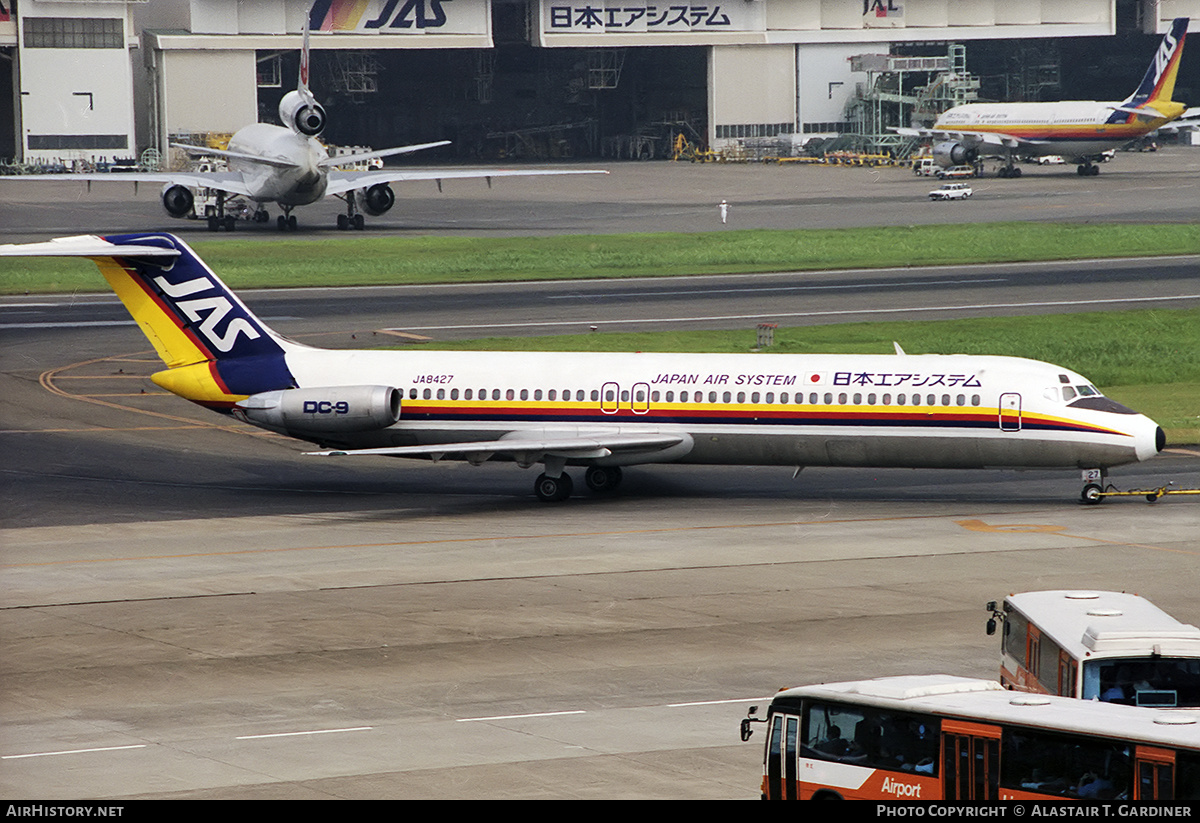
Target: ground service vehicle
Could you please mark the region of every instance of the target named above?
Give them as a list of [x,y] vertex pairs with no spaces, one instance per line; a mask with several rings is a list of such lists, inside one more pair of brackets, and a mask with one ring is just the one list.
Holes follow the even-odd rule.
[[992,616],[987,623],[989,635],[1002,623],[1001,682],[1006,688],[1142,706],[1200,708],[1200,628],[1182,623],[1138,595],[1119,592],[1073,591],[1044,591],[1008,595],[999,611],[993,602],[988,604]]
[[931,200],[957,200],[969,198],[973,195],[973,189],[965,183],[949,183],[943,185],[937,189],[930,191],[929,196]]
[[749,739],[754,721],[768,724],[761,789],[763,799],[827,799],[987,801],[1025,799],[1103,799],[1141,801],[1200,798],[1200,716],[1044,695],[1014,694],[993,681],[939,675],[895,677],[785,689],[774,696],[764,722],[751,715],[742,721],[742,740]]

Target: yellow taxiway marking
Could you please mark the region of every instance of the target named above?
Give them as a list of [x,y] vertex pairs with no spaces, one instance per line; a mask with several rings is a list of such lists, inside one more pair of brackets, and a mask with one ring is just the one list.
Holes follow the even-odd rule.
[[1048,533],[1057,534],[1066,538],[1089,541],[1111,545],[1188,554],[1196,554],[1200,552],[1183,549],[1175,549],[1147,544],[1143,544],[1068,533],[1063,526],[1036,524],[1006,524],[992,525],[980,520],[953,521],[958,525],[971,531],[999,533]]
[[[759,523],[746,523],[625,530],[614,530],[548,534],[544,533],[445,538],[365,543],[316,545],[141,556],[70,559],[30,563],[0,564],[3,569],[41,567],[82,563],[142,562],[149,560],[190,559],[204,557],[237,556],[312,551],[367,549],[525,541],[563,540],[592,537],[613,537],[633,535],[680,533],[720,530],[782,528],[860,523],[879,523],[942,520],[944,515],[918,515],[909,517],[829,519]],[[1063,537],[1129,547],[1193,554],[1200,552],[1070,534],[1062,531],[1063,527],[1020,524],[1018,530],[1057,534]],[[951,521],[977,531],[1006,531],[1004,526],[991,527],[979,520]]]

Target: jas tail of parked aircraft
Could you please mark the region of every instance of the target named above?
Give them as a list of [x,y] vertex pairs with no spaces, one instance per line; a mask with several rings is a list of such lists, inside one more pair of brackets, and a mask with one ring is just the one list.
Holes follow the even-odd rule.
[[329,455],[462,459],[476,465],[492,459],[545,467],[534,487],[542,501],[564,500],[573,490],[567,467],[582,467],[589,488],[605,492],[620,483],[622,467],[649,463],[940,468],[1076,468],[1085,470],[1084,500],[1098,503],[1106,468],[1148,459],[1164,448],[1164,433],[1153,421],[1103,396],[1087,379],[1059,366],[1021,358],[953,355],[847,355],[547,353],[325,350],[288,341],[260,321],[181,240],[168,234],[81,236],[25,245],[0,246],[0,255],[91,257],[156,349],[167,368],[151,376],[154,383],[188,400],[262,428],[317,444]]
[[1000,171],[1000,177],[1019,177],[1022,171],[1015,164],[1017,157],[1058,155],[1078,164],[1077,173],[1086,176],[1100,173],[1094,162],[1104,154],[1157,129],[1184,114],[1186,105],[1171,100],[1190,18],[1176,18],[1162,40],[1137,91],[1121,102],[1072,101],[1017,103],[976,103],[957,106],[943,112],[931,129],[897,128],[899,134],[936,139],[932,157],[943,167],[976,163],[982,156],[997,156],[1007,161]]
[[[227,163],[229,171],[183,171],[173,172],[60,174],[8,176],[0,179],[145,182],[163,183],[162,204],[169,215],[177,218],[206,217],[209,231],[234,230],[238,218],[225,207],[228,199],[239,196],[257,205],[250,215],[255,222],[269,222],[266,203],[276,203],[282,212],[276,219],[279,230],[296,230],[298,221],[291,210],[331,196],[343,200],[347,209],[337,217],[338,229],[364,229],[364,215],[379,216],[390,210],[396,201],[391,183],[436,179],[440,190],[442,179],[485,178],[489,183],[496,177],[608,173],[602,170],[530,169],[352,170],[342,169],[386,157],[407,154],[449,144],[443,141],[331,156],[319,139],[327,123],[326,113],[309,88],[309,17],[305,17],[297,89],[283,96],[278,112],[282,127],[259,122],[241,128],[230,138],[227,150],[175,143],[171,145],[194,156],[220,157]],[[214,202],[197,215],[196,190],[215,192]]]

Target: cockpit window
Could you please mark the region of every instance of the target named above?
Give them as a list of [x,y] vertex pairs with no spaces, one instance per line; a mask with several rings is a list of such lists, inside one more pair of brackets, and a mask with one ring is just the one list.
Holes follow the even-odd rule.
[[1062,388],[1063,401],[1070,401],[1076,397],[1076,392],[1072,387],[1066,386]]
[[1075,389],[1079,395],[1084,397],[1095,396],[1101,396],[1101,392],[1093,386],[1089,384],[1076,386]]

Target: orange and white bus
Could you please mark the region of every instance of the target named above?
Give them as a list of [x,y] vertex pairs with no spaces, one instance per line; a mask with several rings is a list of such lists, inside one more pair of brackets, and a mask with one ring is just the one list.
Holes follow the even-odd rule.
[[829,799],[982,801],[1024,799],[1200,800],[1200,717],[1193,714],[1007,691],[994,681],[940,675],[895,677],[793,688],[776,693],[763,720],[756,717],[756,706],[742,722],[742,740],[748,740],[755,721],[768,724],[761,789],[763,799]]
[[1200,708],[1200,628],[1180,622],[1139,595],[1118,592],[1070,591],[1059,590],[1010,594],[999,611],[994,601],[989,604],[988,634],[994,634],[998,622],[1002,624],[1001,684],[1010,689],[1142,706]]

